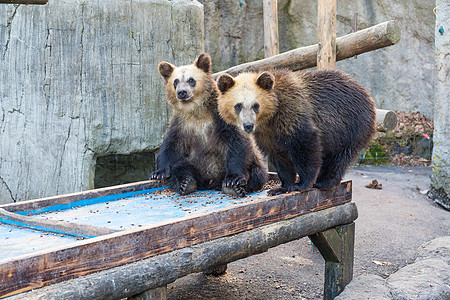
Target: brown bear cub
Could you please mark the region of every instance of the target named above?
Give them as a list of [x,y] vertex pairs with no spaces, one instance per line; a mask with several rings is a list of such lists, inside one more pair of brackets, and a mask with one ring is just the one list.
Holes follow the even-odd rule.
[[[220,115],[228,124],[233,124],[243,132],[254,133],[257,144],[267,156],[276,169],[282,184],[280,188],[269,191],[271,195],[294,191],[300,191],[315,187],[321,189],[331,189],[339,185],[347,167],[358,157],[359,152],[367,146],[375,131],[375,105],[367,90],[349,76],[337,70],[328,70],[293,72],[286,70],[273,70],[260,73],[243,73],[234,78],[227,74],[218,77],[218,87],[221,93],[218,102]],[[298,172],[299,182],[295,181]]]
[[248,192],[260,190],[267,179],[267,169],[263,163],[262,156],[255,144],[254,138],[245,134],[232,125],[227,124],[219,115],[217,104],[218,92],[216,84],[211,74],[211,60],[209,54],[205,53],[199,56],[192,65],[176,67],[170,63],[164,62],[159,63],[159,71],[164,81],[167,101],[172,106],[172,116],[163,142],[157,158],[157,170],[151,175],[150,179],[164,180],[168,179],[172,188],[181,195],[186,195],[196,190],[215,189],[237,196],[242,197]]

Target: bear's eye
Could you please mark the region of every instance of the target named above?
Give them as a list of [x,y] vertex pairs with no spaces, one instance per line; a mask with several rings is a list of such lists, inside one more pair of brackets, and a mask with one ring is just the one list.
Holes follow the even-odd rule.
[[187,82],[189,82],[187,83],[193,87],[197,84],[196,83],[195,78],[194,80],[191,76],[191,78],[189,78]]
[[253,109],[255,113],[258,113],[260,106],[258,103],[256,103],[252,106],[252,110]]
[[179,82],[178,78],[177,80],[176,78],[174,81],[174,88],[176,88]]
[[242,110],[242,105],[243,104],[239,103],[235,105],[234,108],[237,114],[238,113]]

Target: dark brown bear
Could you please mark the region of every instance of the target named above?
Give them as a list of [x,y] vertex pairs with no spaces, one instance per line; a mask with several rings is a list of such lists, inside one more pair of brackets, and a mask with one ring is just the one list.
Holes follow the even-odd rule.
[[[276,169],[282,183],[282,187],[268,192],[273,195],[286,192],[307,190],[313,186],[322,189],[331,189],[339,185],[347,167],[357,158],[359,153],[365,148],[375,132],[375,109],[374,102],[366,89],[349,76],[337,70],[329,70],[294,72],[286,70],[273,70],[260,73],[243,73],[234,78],[227,74],[218,77],[219,97],[219,112],[226,122],[240,128],[242,132],[254,133],[258,146],[265,152]],[[297,172],[300,180],[296,182]]]
[[254,138],[241,132],[234,126],[227,124],[218,114],[217,102],[218,92],[216,84],[211,74],[211,60],[209,55],[205,53],[199,56],[192,65],[176,67],[164,61],[159,64],[159,72],[164,80],[167,100],[172,107],[172,117],[157,159],[157,170],[151,175],[151,179],[163,180],[169,178],[171,187],[181,195],[186,195],[198,189],[217,189],[236,196],[244,196],[246,192],[252,192],[260,189],[267,179],[267,169],[263,163],[262,156],[255,143]]

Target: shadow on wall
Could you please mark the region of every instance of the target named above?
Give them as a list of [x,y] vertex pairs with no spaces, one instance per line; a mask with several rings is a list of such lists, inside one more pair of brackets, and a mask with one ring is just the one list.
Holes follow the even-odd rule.
[[123,184],[140,181],[148,180],[150,175],[155,169],[155,152],[140,152],[142,153],[120,154],[113,154],[105,156],[101,156],[97,158],[95,167],[94,188],[100,188]]

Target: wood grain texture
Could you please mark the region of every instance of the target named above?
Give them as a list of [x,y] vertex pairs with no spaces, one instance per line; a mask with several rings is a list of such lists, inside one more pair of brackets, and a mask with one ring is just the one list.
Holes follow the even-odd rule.
[[[393,45],[399,42],[401,34],[399,26],[396,21],[391,20],[344,36],[336,39],[336,60],[338,61],[367,52]],[[257,72],[276,68],[287,68],[295,71],[315,67],[317,64],[317,54],[319,46],[317,44],[299,48],[268,58],[238,65],[212,75],[216,78],[225,72],[235,77],[238,73],[253,71]]]
[[343,183],[333,191],[321,191],[314,189],[309,191],[284,194],[211,212],[183,218],[174,221],[111,234],[74,243],[68,247],[62,247],[53,251],[44,251],[34,254],[0,261],[0,296],[10,295],[27,290],[74,278],[129,263],[222,237],[242,232],[312,212],[318,211],[351,201],[351,180]]
[[264,25],[264,44],[265,58],[280,54],[279,53],[279,46],[278,25],[277,0],[263,0]]
[[344,224],[348,224],[354,221],[358,215],[355,203],[351,202],[320,211],[307,214],[233,235],[209,241],[189,247],[96,273],[59,283],[11,297],[7,300],[50,299],[63,299],[67,300],[90,299],[120,299],[134,295],[153,288],[166,285],[188,274],[207,270],[214,266],[226,264],[252,255],[262,253],[273,247]]
[[376,109],[376,117],[377,131],[383,132],[387,132],[393,130],[397,125],[397,117],[394,111],[380,109]]
[[336,65],[336,0],[318,0],[318,41],[317,64],[317,69],[322,69],[326,68],[335,69]]

